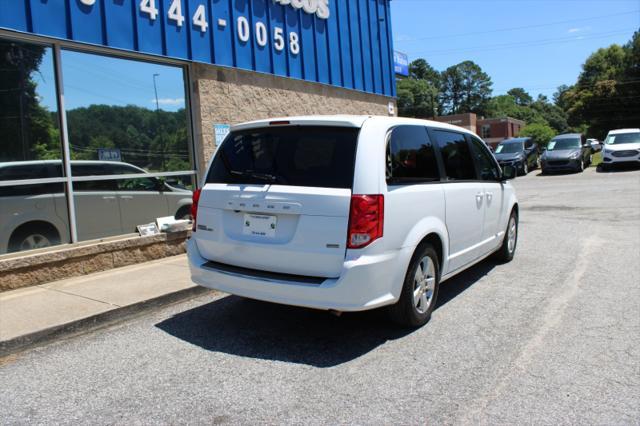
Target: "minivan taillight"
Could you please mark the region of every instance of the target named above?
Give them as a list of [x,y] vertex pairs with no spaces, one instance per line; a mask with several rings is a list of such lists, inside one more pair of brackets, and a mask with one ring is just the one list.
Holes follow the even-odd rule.
[[191,211],[192,221],[192,231],[195,232],[196,230],[197,213],[198,209],[198,204],[201,193],[201,189],[197,189],[193,192],[192,199]]
[[351,249],[363,248],[379,238],[383,237],[384,209],[384,195],[376,194],[378,195],[352,195],[350,209],[347,247]]

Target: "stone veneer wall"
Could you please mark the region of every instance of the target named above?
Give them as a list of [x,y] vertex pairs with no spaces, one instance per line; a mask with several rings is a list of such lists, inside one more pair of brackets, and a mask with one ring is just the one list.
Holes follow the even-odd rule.
[[195,139],[201,168],[204,168],[215,149],[215,138],[213,132],[213,124],[233,124],[248,121],[275,117],[303,115],[351,114],[360,115],[389,115],[389,102],[393,103],[395,112],[395,99],[386,96],[376,95],[315,83],[234,69],[221,68],[195,63],[192,67],[192,79],[194,86],[192,92],[195,108],[193,112],[196,130]]
[[38,252],[0,258],[0,292],[9,290],[112,269],[185,253],[185,239],[190,235],[190,231],[182,231],[167,234],[163,233],[147,237],[133,236],[125,236],[117,239],[94,243],[76,245],[64,245]]

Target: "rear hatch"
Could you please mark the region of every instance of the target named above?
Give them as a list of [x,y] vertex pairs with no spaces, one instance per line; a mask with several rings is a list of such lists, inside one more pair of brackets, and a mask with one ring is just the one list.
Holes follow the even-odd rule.
[[198,202],[197,227],[194,237],[202,257],[216,262],[256,270],[316,277],[338,277],[344,261],[358,133],[359,128],[315,125],[279,125],[232,131],[219,148],[212,163]]

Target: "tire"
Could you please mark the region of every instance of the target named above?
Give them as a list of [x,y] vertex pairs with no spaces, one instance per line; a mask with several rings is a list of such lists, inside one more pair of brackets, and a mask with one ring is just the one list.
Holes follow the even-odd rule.
[[428,322],[436,304],[439,287],[440,276],[438,256],[433,247],[426,242],[418,246],[410,262],[404,281],[401,294],[397,303],[388,308],[389,315],[392,321],[404,327],[420,327]]
[[543,166],[541,169],[541,174],[544,175],[548,174],[548,172]]
[[523,175],[525,175],[526,176],[529,172],[528,163],[525,161],[523,165]]
[[192,220],[191,211],[191,210],[190,206],[182,206],[176,213],[174,217],[177,220]]
[[[514,209],[511,213],[507,226],[502,245],[499,250],[495,253],[494,258],[501,263],[508,263],[513,259],[517,247],[518,233],[518,214]],[[513,239],[511,240],[512,235]]]
[[23,225],[14,231],[10,238],[8,249],[9,252],[15,252],[48,247],[60,244],[60,236],[53,226],[43,223],[37,223],[35,224],[27,224]]
[[585,167],[584,160],[581,160],[578,167],[577,171],[578,173],[582,173],[584,171]]

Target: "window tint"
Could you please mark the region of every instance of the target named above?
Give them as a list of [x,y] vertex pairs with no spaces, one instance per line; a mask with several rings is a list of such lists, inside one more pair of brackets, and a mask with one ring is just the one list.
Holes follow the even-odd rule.
[[482,180],[495,180],[501,175],[498,167],[493,160],[493,156],[489,153],[484,143],[475,137],[471,137],[471,150],[473,158],[478,168]]
[[463,134],[455,132],[435,130],[434,134],[442,156],[447,178],[450,180],[474,180],[477,178],[475,168],[467,142]]
[[87,181],[73,182],[74,191],[79,192],[94,192],[115,191],[116,187],[116,181],[112,180],[100,180],[96,181]]
[[319,126],[288,126],[286,127],[271,127],[232,132],[221,146],[214,160],[207,178],[207,183],[256,184],[275,183],[281,185],[340,188],[352,188],[357,140],[359,130],[354,128]]
[[153,178],[141,178],[139,179],[121,179],[117,181],[117,189],[120,191],[148,191],[155,192],[160,190],[162,186],[161,181]]
[[410,181],[439,180],[440,178],[434,151],[433,147],[429,139],[426,128],[421,126],[399,126],[392,130],[387,148],[387,181],[390,183],[404,181]]

